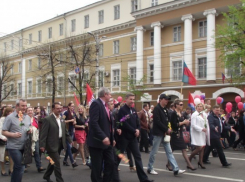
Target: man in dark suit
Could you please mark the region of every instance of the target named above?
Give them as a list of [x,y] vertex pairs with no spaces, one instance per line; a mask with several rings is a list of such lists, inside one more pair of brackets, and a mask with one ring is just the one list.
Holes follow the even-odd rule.
[[143,169],[143,166],[141,156],[138,145],[137,138],[139,136],[140,132],[140,125],[138,120],[138,116],[136,111],[133,107],[132,109],[132,103],[133,105],[135,99],[135,95],[129,92],[126,96],[126,103],[119,111],[118,115],[118,119],[119,121],[124,117],[128,115],[130,117],[124,121],[123,122],[121,126],[120,124],[120,128],[122,131],[121,135],[120,140],[121,153],[125,153],[124,152],[127,148],[128,147],[131,151],[134,157],[136,166],[137,174],[140,181],[141,182],[151,182],[154,180],[149,180],[147,175],[146,174]]
[[66,139],[69,143],[73,143],[66,129],[65,128],[65,122],[62,122],[62,117],[61,119],[60,114],[62,111],[62,107],[60,103],[56,102],[52,105],[53,114],[50,115],[43,119],[42,130],[40,134],[40,148],[41,152],[47,151],[47,153],[54,162],[54,166],[49,163],[46,173],[44,175],[43,179],[47,180],[47,182],[53,182],[50,178],[50,176],[54,170],[54,172],[56,177],[56,181],[59,182],[64,182],[63,178],[62,177],[60,165],[60,152],[62,148],[66,148]]
[[223,166],[223,167],[227,167],[231,165],[231,163],[228,163],[226,160],[225,154],[224,154],[222,146],[220,140],[222,131],[225,130],[230,130],[233,132],[235,132],[235,130],[229,126],[224,126],[220,117],[220,107],[219,105],[215,105],[214,107],[213,105],[213,111],[209,114],[208,119],[210,130],[210,142],[211,146],[206,146],[205,152],[204,154],[203,161],[204,163],[208,163],[208,159],[209,155],[213,148],[214,148],[217,150],[219,158]]
[[[99,89],[98,94],[99,98],[93,101],[90,107],[89,113],[90,117],[89,126],[89,131],[87,141],[89,148],[91,159],[92,164],[91,173],[91,178],[92,182],[111,182],[113,174],[114,164],[113,146],[115,145],[113,134],[113,124],[110,113],[109,108],[107,103],[108,103],[111,97],[110,91],[106,88],[103,87]],[[104,161],[104,166],[103,179],[101,175],[103,163]]]

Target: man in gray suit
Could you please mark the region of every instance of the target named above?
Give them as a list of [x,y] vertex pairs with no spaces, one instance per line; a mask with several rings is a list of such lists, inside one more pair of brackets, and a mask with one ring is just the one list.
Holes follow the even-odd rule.
[[52,105],[53,114],[50,115],[43,119],[42,130],[40,134],[40,149],[42,153],[46,150],[48,155],[53,159],[54,163],[54,165],[49,164],[45,174],[44,175],[43,179],[47,180],[47,182],[51,182],[53,181],[49,178],[53,171],[54,171],[56,177],[56,181],[59,182],[64,182],[63,178],[62,177],[60,165],[60,152],[62,148],[66,149],[66,141],[67,139],[69,143],[73,143],[65,127],[65,122],[63,122],[61,116],[60,118],[60,114],[62,111],[62,107],[60,103],[56,102]]

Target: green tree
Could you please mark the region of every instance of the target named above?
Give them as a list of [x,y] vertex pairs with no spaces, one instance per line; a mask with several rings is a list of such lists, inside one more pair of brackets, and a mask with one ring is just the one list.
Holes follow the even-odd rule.
[[224,65],[227,70],[227,76],[231,76],[232,78],[232,82],[236,84],[240,84],[244,82],[245,80],[244,65],[245,67],[245,10],[245,0],[241,0],[241,3],[237,5],[231,6],[229,8],[228,12],[224,13],[223,14],[225,23],[223,25],[219,25],[217,26],[216,35],[216,48],[218,48],[221,52],[220,58]]

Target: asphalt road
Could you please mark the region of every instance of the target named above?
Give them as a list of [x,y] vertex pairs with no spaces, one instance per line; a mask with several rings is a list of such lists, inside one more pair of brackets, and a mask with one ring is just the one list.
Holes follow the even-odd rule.
[[[211,164],[205,165],[207,169],[200,169],[200,168],[193,172],[189,171],[181,175],[174,177],[173,173],[166,170],[165,166],[167,161],[167,159],[163,148],[161,148],[156,156],[156,160],[154,166],[155,170],[160,174],[156,175],[148,175],[149,179],[153,179],[157,182],[167,181],[168,182],[225,182],[223,181],[232,182],[241,182],[245,181],[245,151],[242,149],[235,151],[231,149],[226,149],[225,154],[228,162],[232,163],[232,166],[228,168],[223,168],[218,158],[214,158],[210,157]],[[62,166],[62,171],[63,177],[65,182],[90,182],[90,170],[87,166],[83,166],[80,158],[77,158],[78,167],[74,169],[70,166]],[[34,161],[29,168],[28,166],[28,172],[24,174],[22,182],[46,182],[42,178],[44,173],[38,173],[36,169]],[[122,182],[136,182],[140,180],[138,180],[136,172],[130,172],[128,164],[121,163],[120,167],[120,177]],[[182,155],[180,151],[175,151],[174,155],[180,168],[186,170],[186,164]],[[149,154],[141,153],[145,170],[149,159]],[[10,182],[10,176],[5,177],[1,175],[0,180],[2,182]],[[46,167],[47,163],[46,159],[42,158],[43,166]],[[192,160],[192,164],[197,168],[197,160]],[[54,173],[51,177],[52,180],[55,181]]]

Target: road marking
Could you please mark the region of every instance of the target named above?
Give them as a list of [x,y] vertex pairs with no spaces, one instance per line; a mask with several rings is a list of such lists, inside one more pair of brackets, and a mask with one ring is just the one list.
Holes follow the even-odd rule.
[[[226,157],[226,159],[236,160],[245,161],[245,159],[237,158]],[[182,153],[177,153],[175,152],[172,154],[176,155],[174,154],[178,155],[182,155]],[[158,153],[164,153],[165,155],[165,152],[158,151]],[[209,157],[214,158],[212,156]]]
[[[183,175],[195,176],[198,177],[209,178],[223,180],[235,182],[244,182],[244,180],[240,179],[229,178],[216,176],[208,175],[199,174],[195,173],[196,174],[192,173],[185,172]],[[167,170],[156,168],[154,168],[154,170],[159,171],[171,173],[174,173]],[[120,166],[124,166],[128,167],[128,164],[120,164]],[[144,169],[147,169],[147,167],[144,167]]]

